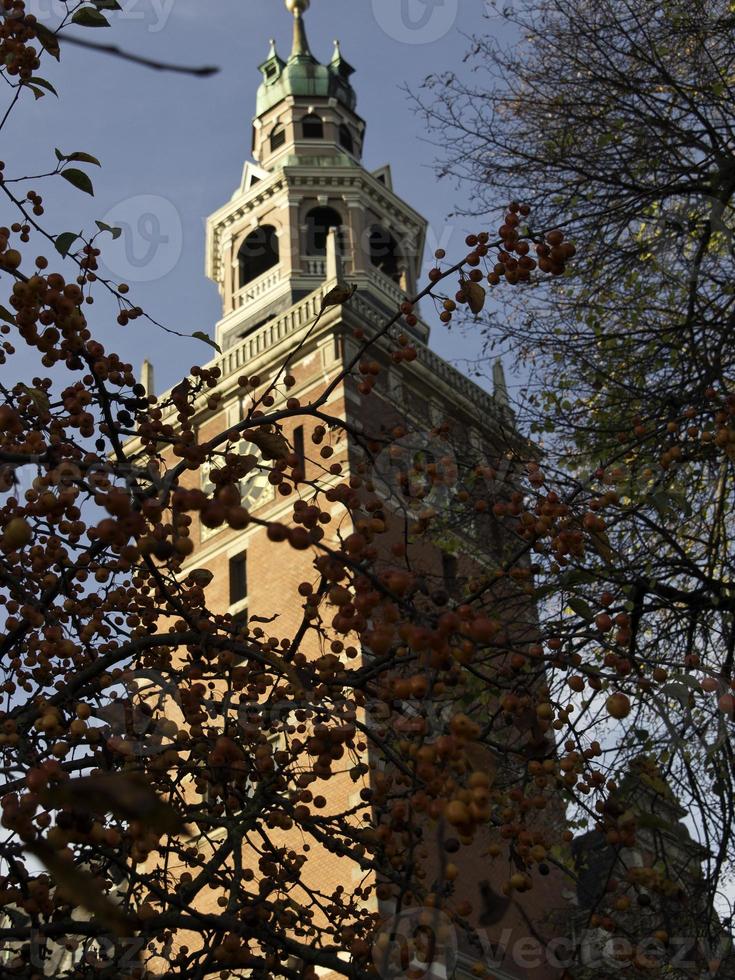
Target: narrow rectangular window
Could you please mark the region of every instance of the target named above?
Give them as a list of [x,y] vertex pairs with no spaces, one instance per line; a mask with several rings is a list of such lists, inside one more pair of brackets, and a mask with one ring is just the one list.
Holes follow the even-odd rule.
[[299,426],[294,430],[293,441],[294,452],[298,459],[298,468],[302,474],[305,474],[305,465],[306,467],[305,453],[304,426]]
[[442,574],[446,591],[451,595],[456,595],[458,584],[458,560],[456,556],[446,552],[442,552]]
[[229,560],[229,600],[231,606],[247,598],[247,573],[246,552],[243,552]]

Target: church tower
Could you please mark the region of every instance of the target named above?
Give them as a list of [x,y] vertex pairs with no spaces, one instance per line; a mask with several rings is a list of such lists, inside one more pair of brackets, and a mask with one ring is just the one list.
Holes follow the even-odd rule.
[[[301,471],[295,490],[258,464],[262,448],[240,440],[237,452],[253,457],[253,466],[240,482],[241,501],[251,514],[250,524],[240,530],[208,517],[206,506],[192,516],[190,533],[194,548],[182,571],[205,568],[212,578],[205,592],[212,611],[259,634],[279,638],[297,635],[304,619],[304,584],[314,580],[314,549],[275,546],[268,533],[274,524],[293,524],[296,495],[308,506],[316,479],[323,488],[341,484],[368,468],[378,503],[365,513],[364,522],[381,523],[381,509],[399,517],[402,533],[376,540],[377,558],[388,566],[407,546],[427,597],[440,606],[457,601],[477,576],[496,572],[503,546],[503,532],[488,507],[468,514],[454,509],[457,486],[467,465],[502,462],[517,438],[500,365],[494,372],[495,394],[488,394],[428,348],[429,328],[415,312],[401,316],[401,305],[418,292],[427,222],[394,191],[389,165],[370,172],[362,164],[366,127],[358,112],[352,70],[337,42],[329,60],[322,64],[311,50],[303,18],[310,0],[285,0],[293,19],[293,49],[284,60],[273,41],[262,65],[252,135],[252,156],[232,197],[207,222],[206,273],[219,287],[223,311],[214,334],[220,353],[208,366],[218,372],[189,425],[198,445],[242,421],[254,405],[267,413],[281,412],[279,424]],[[339,888],[358,890],[365,885],[365,871],[325,845],[311,847],[302,878],[324,896]],[[501,887],[480,852],[487,842],[456,857],[461,872],[456,888],[478,912]],[[350,778],[346,770],[325,782],[326,812],[351,814],[356,822],[373,789]],[[334,502],[325,528],[307,524],[312,541],[337,546],[361,526],[347,522],[338,497],[325,495]],[[533,634],[535,619],[528,597],[505,594],[504,613],[516,629]],[[447,513],[434,542],[410,543],[411,535],[427,514]],[[523,916],[498,900],[492,924],[525,929]],[[432,479],[418,483],[403,465],[418,458],[433,460]],[[340,283],[356,288],[348,303],[325,306],[324,299]],[[212,496],[211,466],[191,473],[192,485]],[[391,907],[372,891],[365,901],[372,913],[391,915]],[[445,976],[470,977],[461,952]],[[374,652],[345,647],[355,666]],[[359,357],[361,341],[376,337],[365,359]],[[315,634],[307,656],[324,657]],[[539,979],[550,975],[543,967],[522,975]],[[319,401],[318,419],[305,409]],[[497,976],[515,976],[497,965]]]
[[207,226],[206,274],[219,285],[224,314],[217,327],[217,341],[223,349],[230,349],[338,277],[349,280],[379,316],[394,312],[397,304],[416,290],[426,231],[426,221],[393,192],[389,166],[370,173],[361,164],[366,125],[356,111],[357,97],[350,81],[353,71],[336,42],[330,61],[322,65],[310,51],[303,16],[310,0],[287,0],[294,19],[293,49],[287,60],[281,59],[272,40],[268,56],[259,68],[264,78],[258,91],[252,138],[253,161],[245,164],[240,185],[227,204],[210,217]]

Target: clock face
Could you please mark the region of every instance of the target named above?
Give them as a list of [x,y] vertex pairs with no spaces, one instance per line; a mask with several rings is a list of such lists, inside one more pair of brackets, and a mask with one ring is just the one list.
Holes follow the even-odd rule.
[[[268,473],[261,469],[262,458],[259,450],[255,445],[242,439],[233,451],[242,456],[251,457],[256,462],[252,469],[239,481],[242,506],[251,509],[267,501],[272,495],[273,488],[268,479]],[[207,462],[201,468],[202,490],[208,494],[213,494],[215,487],[210,478],[211,463]]]

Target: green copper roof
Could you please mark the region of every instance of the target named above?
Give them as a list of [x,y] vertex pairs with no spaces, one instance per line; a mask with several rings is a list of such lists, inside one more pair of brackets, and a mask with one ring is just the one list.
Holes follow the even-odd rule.
[[286,63],[278,55],[273,41],[266,61],[259,67],[264,79],[257,92],[256,115],[261,115],[289,96],[305,98],[316,97],[335,98],[352,111],[356,108],[356,94],[349,81],[354,69],[343,59],[337,41],[332,59],[328,65],[320,64],[310,51],[302,15],[303,4],[294,4],[294,39],[292,53]]

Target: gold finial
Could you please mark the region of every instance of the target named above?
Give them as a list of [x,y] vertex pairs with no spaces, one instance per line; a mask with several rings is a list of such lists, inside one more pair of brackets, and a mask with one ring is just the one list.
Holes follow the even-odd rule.
[[302,15],[310,7],[310,0],[285,0],[286,8],[294,15],[294,38],[291,58],[295,57],[310,56],[310,52],[303,19]]

